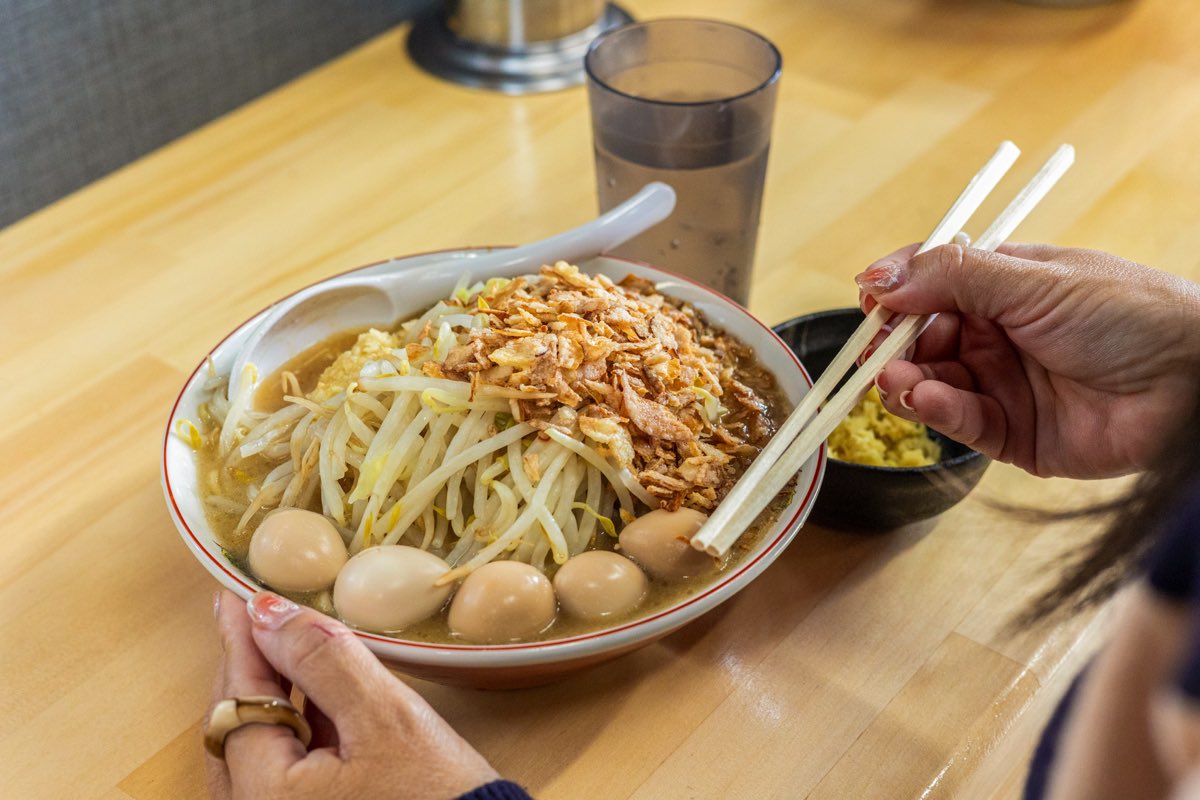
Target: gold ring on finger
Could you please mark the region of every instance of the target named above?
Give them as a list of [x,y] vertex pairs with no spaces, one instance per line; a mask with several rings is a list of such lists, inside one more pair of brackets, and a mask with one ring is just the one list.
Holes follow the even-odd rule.
[[225,741],[229,734],[242,726],[253,723],[275,724],[290,728],[305,747],[311,742],[312,732],[309,723],[292,703],[285,699],[272,696],[244,696],[221,700],[214,707],[204,727],[204,741],[206,749],[214,756],[223,759],[225,754]]

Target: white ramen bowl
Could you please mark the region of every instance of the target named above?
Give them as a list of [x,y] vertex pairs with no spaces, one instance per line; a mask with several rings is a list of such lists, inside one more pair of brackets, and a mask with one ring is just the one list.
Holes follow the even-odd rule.
[[[733,596],[763,572],[794,538],[812,508],[824,472],[826,457],[824,444],[799,473],[792,500],[775,523],[736,564],[715,576],[710,586],[669,606],[607,629],[546,641],[483,646],[414,642],[360,631],[356,633],[384,662],[408,674],[448,684],[495,688],[535,685],[634,650],[671,633]],[[191,374],[172,408],[163,440],[162,482],[168,508],[184,542],[201,564],[222,584],[246,600],[261,587],[225,557],[207,518],[198,491],[199,479],[195,452],[174,433],[179,419],[197,419],[206,371],[204,358]],[[632,273],[654,282],[661,293],[690,303],[708,319],[752,348],[760,362],[774,374],[780,390],[794,406],[811,386],[811,379],[789,347],[765,325],[732,300],[692,280],[634,261],[610,257],[599,257],[580,264],[581,269],[618,280]],[[471,274],[471,259],[487,250],[469,249],[411,256],[362,267],[356,273],[401,270],[412,274],[409,296],[410,318],[449,295],[463,274],[475,280],[494,276]],[[209,353],[218,371],[228,371],[241,345],[265,313],[265,309],[221,340]],[[503,275],[509,277],[535,270],[516,268]],[[347,321],[347,328],[370,321]]]

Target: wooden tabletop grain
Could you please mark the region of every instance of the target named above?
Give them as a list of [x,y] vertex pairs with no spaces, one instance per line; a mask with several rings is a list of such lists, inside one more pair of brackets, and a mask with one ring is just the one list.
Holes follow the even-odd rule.
[[[398,28],[0,233],[0,471],[0,795],[12,798],[199,798],[205,796],[199,731],[217,651],[209,608],[214,582],[182,546],[163,506],[156,459],[168,410],[187,373],[222,335],[273,299],[325,275],[393,255],[464,245],[524,242],[584,221],[596,210],[584,90],[513,99],[445,84],[416,70],[401,48],[405,30]],[[1106,486],[1034,479],[995,465],[974,497],[933,523],[873,537],[809,527],[764,575],[722,608],[656,645],[546,689],[492,694],[413,683],[498,769],[544,798],[785,798],[1016,797],[1033,739],[1064,685],[1104,637],[1106,613],[1007,635],[1004,626],[1033,591],[1072,532],[1018,524],[989,508],[986,499],[1015,499],[1056,508],[1094,496]],[[1200,48],[1200,19],[1174,0],[1130,0],[1086,9],[1050,10],[995,0],[629,0],[637,16],[714,16],[751,26],[778,43],[785,57],[751,307],[767,322],[856,301],[850,277],[874,258],[927,232],[969,175],[1003,137],[1015,139],[1027,151],[1007,186],[1016,187],[1063,140],[1077,145],[1080,163],[1021,231],[1021,238],[1107,249],[1193,278],[1200,277]],[[999,196],[982,210],[989,219],[1005,200]]]

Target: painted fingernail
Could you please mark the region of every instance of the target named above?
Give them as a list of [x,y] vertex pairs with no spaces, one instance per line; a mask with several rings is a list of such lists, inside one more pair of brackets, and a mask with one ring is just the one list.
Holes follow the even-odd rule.
[[906,390],[899,395],[898,402],[905,409],[911,411],[915,410],[911,403],[912,390]]
[[894,262],[888,262],[876,265],[857,275],[854,280],[860,288],[869,293],[893,290],[902,284],[906,271],[906,264]]
[[879,395],[882,399],[886,399],[888,397],[888,393],[882,386],[880,380],[882,376],[878,374],[874,380],[874,384],[877,391]]
[[281,627],[300,611],[300,607],[292,601],[269,592],[259,592],[252,597],[247,605],[248,614],[255,625],[271,630],[275,630]]
[[220,610],[221,598],[220,591],[214,591],[212,597],[212,610],[214,619],[218,619]]

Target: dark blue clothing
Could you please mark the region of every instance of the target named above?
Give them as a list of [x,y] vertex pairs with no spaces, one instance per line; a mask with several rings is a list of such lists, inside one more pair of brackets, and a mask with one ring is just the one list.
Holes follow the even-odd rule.
[[523,788],[516,784],[505,780],[497,780],[481,786],[461,796],[456,800],[531,800],[530,796]]
[[1047,724],[1032,757],[1023,796],[1024,800],[1039,800],[1045,796],[1051,766],[1056,759],[1061,732],[1080,685],[1087,672],[1086,667],[1073,681],[1061,700]]
[[[1195,485],[1171,517],[1160,540],[1152,550],[1146,564],[1146,579],[1149,586],[1159,595],[1173,602],[1193,605],[1200,611],[1200,485]],[[1056,756],[1060,736],[1079,687],[1086,673],[1086,668],[1074,681],[1060,702],[1044,731],[1032,759],[1024,793],[1024,800],[1040,800],[1044,797],[1050,771]],[[1177,675],[1176,682],[1180,689],[1191,697],[1200,700],[1200,614],[1197,614],[1197,626],[1183,663]]]

